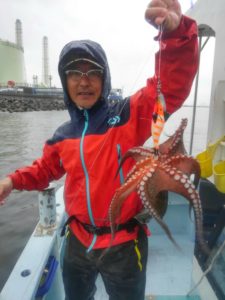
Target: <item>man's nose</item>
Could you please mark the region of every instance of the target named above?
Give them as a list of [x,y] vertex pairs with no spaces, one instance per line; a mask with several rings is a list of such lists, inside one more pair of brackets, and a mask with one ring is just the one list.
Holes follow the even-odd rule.
[[90,83],[90,81],[87,75],[85,74],[83,74],[80,79],[80,85],[89,85]]

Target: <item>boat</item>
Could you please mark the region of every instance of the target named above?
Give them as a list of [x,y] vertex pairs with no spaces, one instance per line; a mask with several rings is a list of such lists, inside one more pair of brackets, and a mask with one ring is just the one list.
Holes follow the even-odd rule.
[[[148,226],[153,234],[149,239],[149,256],[147,269],[146,300],[181,300],[185,299],[194,300],[220,300],[225,299],[225,289],[224,285],[225,273],[225,191],[223,193],[225,172],[223,172],[223,163],[225,159],[225,142],[223,138],[225,134],[225,87],[223,57],[225,50],[225,33],[222,29],[225,9],[225,0],[215,0],[213,6],[210,0],[198,0],[187,14],[196,19],[199,27],[199,38],[200,48],[203,49],[202,41],[212,37],[216,37],[214,65],[212,83],[207,142],[206,148],[213,149],[212,166],[212,174],[202,176],[199,186],[199,193],[202,201],[204,218],[204,234],[211,250],[209,256],[202,253],[195,239],[195,231],[193,218],[189,216],[189,207],[187,201],[182,197],[173,193],[169,193],[168,208],[164,219],[181,249],[179,252],[165,235],[161,228],[154,220],[150,220]],[[40,220],[24,249],[0,294],[0,300],[29,300],[33,299],[60,300],[65,298],[62,280],[62,260],[65,244],[65,240],[60,233],[67,217],[64,210],[63,193],[63,186],[56,191],[54,184],[39,194],[40,210]],[[97,280],[97,290],[95,300],[104,300],[108,298],[100,275]],[[199,160],[203,172],[207,157],[201,153]],[[196,80],[196,86],[194,96],[196,105],[198,92],[198,74]],[[192,133],[194,132],[195,110],[193,112]]]
[[[165,219],[175,239],[181,248],[181,252],[175,249],[173,244],[169,241],[160,227],[153,221],[150,222],[152,236],[149,240],[150,248],[147,274],[146,293],[146,300],[155,299],[196,299],[212,300],[217,298],[206,277],[198,288],[194,290],[193,295],[189,298],[187,296],[194,284],[199,280],[202,275],[202,270],[197,260],[194,256],[195,239],[194,234],[194,223],[189,220],[189,207],[186,200],[180,196],[173,194],[169,194],[169,204]],[[24,300],[39,299],[60,300],[64,299],[64,293],[61,270],[62,270],[62,260],[64,248],[64,238],[60,234],[66,218],[64,210],[63,195],[63,186],[54,194],[54,187],[50,187],[39,195],[39,202],[43,202],[46,204],[40,206],[40,220],[21,255],[1,292],[0,297],[1,300]],[[102,280],[98,276],[97,283],[97,292],[95,296],[95,300],[104,300],[108,298]],[[46,225],[45,219],[55,219],[54,223],[50,223]],[[49,205],[49,202],[54,203],[56,205]],[[50,209],[46,207],[53,207]]]

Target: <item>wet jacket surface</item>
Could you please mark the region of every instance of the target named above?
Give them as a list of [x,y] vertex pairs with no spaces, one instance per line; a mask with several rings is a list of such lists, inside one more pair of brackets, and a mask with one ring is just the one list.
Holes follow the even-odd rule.
[[[130,148],[142,145],[150,137],[152,112],[156,97],[156,76],[147,80],[146,86],[141,89],[131,96],[113,105],[109,105],[107,98],[111,89],[110,80],[110,75],[106,57],[97,44],[87,41],[81,43],[77,42],[72,42],[65,46],[60,56],[59,71],[65,95],[65,102],[69,112],[71,120],[58,128],[52,138],[47,141],[44,147],[42,157],[34,161],[33,165],[19,169],[14,173],[10,174],[15,189],[22,190],[41,190],[47,187],[50,181],[59,179],[66,173],[64,192],[65,206],[68,216],[74,215],[82,222],[98,226],[109,226],[108,215],[109,206],[115,191],[121,184],[133,164],[131,160],[126,161],[119,175],[115,178],[121,156]],[[161,75],[162,91],[166,99],[167,111],[170,115],[180,107],[189,94],[198,65],[197,27],[195,22],[187,17],[183,17],[179,28],[171,33],[165,33],[162,40],[161,65]],[[104,66],[105,71],[101,99],[90,109],[79,110],[69,98],[66,90],[65,77],[63,70],[64,61],[74,50],[78,49],[82,52],[88,53]],[[70,225],[72,230],[86,248],[93,244],[93,249],[108,247],[110,240],[110,233],[97,237],[89,233],[77,222],[73,221]],[[124,202],[118,223],[124,223],[137,214],[142,208],[142,203],[134,191]],[[133,232],[129,233],[125,230],[117,232],[113,244],[118,244],[136,238],[137,234],[137,228]],[[158,70],[158,54],[156,54],[156,63],[155,70]]]

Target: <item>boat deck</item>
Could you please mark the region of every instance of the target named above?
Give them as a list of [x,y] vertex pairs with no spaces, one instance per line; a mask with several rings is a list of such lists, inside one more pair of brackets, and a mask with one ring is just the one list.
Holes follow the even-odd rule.
[[[202,273],[197,262],[194,258],[194,226],[193,217],[189,218],[189,206],[187,201],[183,198],[175,194],[170,194],[168,208],[164,219],[181,250],[177,250],[165,234],[159,225],[153,220],[150,221],[149,226],[152,234],[149,238],[149,253],[147,269],[146,296],[146,300],[181,300],[185,299],[194,300],[202,299],[207,300],[212,300],[216,299],[206,279],[201,284],[201,294],[198,290],[194,291],[193,296],[188,298],[186,296],[191,289],[194,283],[198,281]],[[34,233],[31,237],[8,280],[0,294],[0,300],[28,300],[35,299],[35,295],[39,285],[42,280],[43,271],[50,256],[54,256],[56,261],[60,262],[62,255],[63,240],[58,236],[65,221],[63,198],[63,188],[56,193],[58,228],[52,235],[37,235],[37,227]],[[44,297],[45,300],[64,300],[64,294],[60,264],[59,264],[49,291]],[[97,291],[95,296],[95,300],[104,300],[108,299],[101,277],[99,276],[97,280]]]
[[[190,290],[192,282],[192,266],[193,258],[190,250],[193,248],[193,243],[188,241],[181,235],[175,235],[174,237],[183,251],[179,252],[170,241],[166,242],[164,240],[168,238],[164,235],[152,236],[149,240],[149,256],[147,268],[146,295],[146,299],[150,300],[169,299],[186,299],[186,295]],[[97,291],[96,300],[103,300],[108,299],[100,275],[97,281]],[[192,298],[196,300],[201,298]],[[154,295],[161,295],[159,296],[153,296]]]
[[[183,198],[176,197],[176,199],[170,199],[168,209],[164,219],[170,228],[174,238],[181,249],[181,250],[176,249],[175,247],[164,233],[157,223],[153,220],[150,221],[149,226],[152,234],[149,240],[149,254],[147,268],[146,293],[146,299],[162,300],[171,299],[186,299],[186,295],[191,288],[192,282],[193,253],[194,249],[194,236],[193,232],[194,226],[193,222],[189,216],[189,208],[187,203]],[[97,289],[96,300],[103,300],[108,299],[100,275],[97,281]],[[189,298],[187,299],[201,299],[197,297]]]

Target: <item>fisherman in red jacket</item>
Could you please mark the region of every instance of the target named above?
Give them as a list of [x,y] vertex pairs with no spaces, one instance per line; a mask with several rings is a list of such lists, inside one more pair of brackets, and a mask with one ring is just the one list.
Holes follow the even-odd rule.
[[[52,180],[56,180],[66,174],[64,193],[66,211],[69,217],[68,222],[68,234],[63,267],[63,277],[66,295],[66,299],[89,300],[94,299],[95,283],[98,273],[102,276],[110,300],[143,300],[145,292],[146,270],[148,247],[146,227],[138,223],[134,217],[142,210],[143,206],[137,194],[132,192],[127,198],[121,210],[120,220],[111,249],[100,259],[102,253],[109,246],[111,238],[108,210],[115,191],[123,182],[124,178],[132,166],[131,162],[126,162],[120,172],[118,178],[114,179],[121,157],[130,148],[142,145],[149,137],[154,104],[157,97],[157,86],[159,54],[156,55],[155,76],[147,80],[147,84],[133,95],[112,105],[107,100],[111,89],[110,74],[106,56],[100,45],[90,40],[83,40],[69,42],[61,51],[58,68],[65,96],[65,102],[70,115],[70,121],[58,128],[52,138],[47,141],[44,147],[42,157],[38,159],[30,166],[19,169],[0,181],[0,199],[1,205],[13,189],[22,190],[44,190]],[[182,15],[179,2],[175,0],[152,0],[146,9],[145,16],[146,20],[155,27],[163,23],[163,30],[161,38],[160,67],[161,88],[166,101],[167,117],[181,106],[189,94],[198,65],[197,25],[194,21]]]

